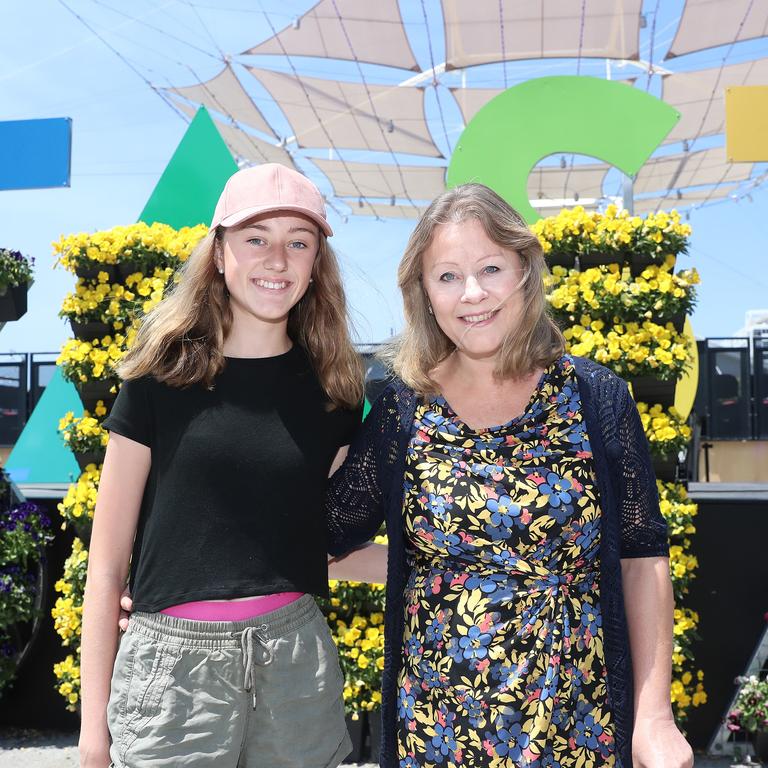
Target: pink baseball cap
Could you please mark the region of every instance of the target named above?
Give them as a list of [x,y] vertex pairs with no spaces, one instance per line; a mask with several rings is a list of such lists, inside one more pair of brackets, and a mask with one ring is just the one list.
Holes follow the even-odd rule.
[[303,214],[315,221],[327,236],[334,234],[327,221],[324,200],[316,186],[299,172],[277,163],[266,163],[237,171],[228,179],[216,206],[210,227],[213,231],[217,226],[229,227],[234,226],[254,216],[271,211],[289,211]]

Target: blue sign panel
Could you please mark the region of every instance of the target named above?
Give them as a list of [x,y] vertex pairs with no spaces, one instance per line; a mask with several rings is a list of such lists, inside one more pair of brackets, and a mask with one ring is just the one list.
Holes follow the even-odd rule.
[[70,118],[43,119],[0,122],[0,190],[66,187],[70,185],[72,123]]

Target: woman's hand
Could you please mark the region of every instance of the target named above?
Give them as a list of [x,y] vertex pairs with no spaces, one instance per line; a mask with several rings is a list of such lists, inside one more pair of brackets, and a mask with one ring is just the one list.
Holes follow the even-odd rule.
[[129,588],[127,586],[121,594],[120,601],[120,611],[118,624],[121,631],[126,632],[131,613],[133,609],[131,595]]
[[632,749],[633,762],[634,768],[693,768],[694,762],[692,749],[684,737],[680,732],[671,716],[637,718],[634,727]]

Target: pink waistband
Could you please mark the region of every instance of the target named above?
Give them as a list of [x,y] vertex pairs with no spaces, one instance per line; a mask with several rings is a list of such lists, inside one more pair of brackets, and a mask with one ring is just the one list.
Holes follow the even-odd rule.
[[242,621],[271,612],[291,603],[303,596],[301,592],[287,592],[239,600],[217,601],[203,601],[189,602],[172,606],[162,610],[163,614],[178,618],[201,621]]

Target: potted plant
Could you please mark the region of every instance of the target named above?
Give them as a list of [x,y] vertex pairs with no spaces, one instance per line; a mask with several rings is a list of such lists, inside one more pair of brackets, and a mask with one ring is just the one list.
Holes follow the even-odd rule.
[[[73,452],[81,470],[85,470],[89,464],[99,465],[103,463],[106,447],[109,437],[107,430],[103,429],[98,419],[91,416],[87,410],[81,418],[75,418],[73,412],[69,412],[60,420],[59,430],[65,443]],[[95,411],[97,416],[104,416],[107,411],[103,401],[98,401]]]
[[756,756],[762,761],[768,761],[768,679],[752,675],[747,677],[738,677],[735,682],[741,686],[738,693],[732,710],[728,713],[727,722],[728,729],[735,732],[746,731],[754,736]]
[[17,320],[27,312],[27,292],[32,280],[34,257],[27,258],[18,251],[0,248],[0,321],[12,321]]
[[4,512],[0,524],[0,650],[0,690],[12,680],[26,657],[29,649],[37,634],[42,617],[41,608],[47,572],[44,550],[52,539],[50,520],[40,508],[30,503],[24,503]]

